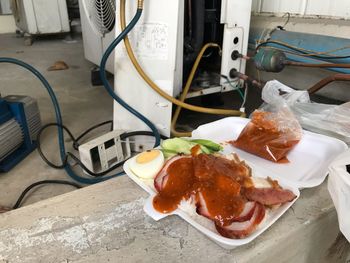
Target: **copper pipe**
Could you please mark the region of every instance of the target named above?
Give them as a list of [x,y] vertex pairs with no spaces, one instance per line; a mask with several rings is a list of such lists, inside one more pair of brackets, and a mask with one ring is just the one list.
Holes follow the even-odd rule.
[[309,63],[305,63],[290,61],[286,61],[284,64],[288,66],[296,66],[303,67],[320,68],[350,68],[350,64],[341,64],[325,63],[315,64]]
[[238,78],[243,80],[259,88],[263,88],[263,83],[261,83],[254,79],[246,75],[235,70],[231,70],[230,73],[230,78]]
[[321,80],[317,83],[307,90],[309,94],[312,94],[316,92],[324,87],[330,83],[336,81],[350,81],[350,74],[334,74],[336,75],[329,76]]

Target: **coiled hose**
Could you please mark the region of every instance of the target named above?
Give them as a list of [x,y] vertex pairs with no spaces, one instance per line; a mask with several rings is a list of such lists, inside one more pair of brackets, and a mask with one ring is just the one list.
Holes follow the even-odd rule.
[[[28,70],[36,76],[41,82],[44,86],[48,92],[54,108],[56,121],[58,125],[58,137],[60,153],[60,156],[62,163],[65,163],[66,158],[66,151],[64,141],[64,136],[62,126],[62,117],[60,107],[58,101],[54,92],[52,88],[48,82],[42,74],[32,66],[24,62],[17,59],[12,58],[0,57],[0,63],[8,63],[15,64],[24,68]],[[119,174],[102,178],[85,178],[80,176],[76,174],[68,163],[63,167],[68,175],[74,180],[81,183],[86,184],[91,184],[103,181],[115,176],[119,175]]]
[[[119,173],[117,174],[99,178],[85,178],[75,173],[70,165],[66,160],[67,156],[64,142],[64,138],[62,118],[60,107],[54,91],[48,82],[42,74],[32,66],[24,62],[17,59],[4,57],[0,57],[0,63],[9,63],[18,65],[26,69],[35,75],[42,83],[48,92],[54,108],[57,126],[58,128],[58,137],[60,152],[60,156],[62,163],[67,163],[64,167],[67,174],[74,180],[83,184],[92,184],[107,180],[114,177],[124,174],[125,173]],[[113,50],[132,29],[134,27],[141,16],[142,12],[142,5],[139,3],[144,1],[139,0],[138,9],[133,19],[128,25],[112,43],[108,48],[101,61],[101,78],[106,89],[113,98],[130,112],[143,121],[149,126],[156,138],[155,145],[157,147],[160,143],[160,135],[156,128],[148,119],[132,108],[119,97],[115,94],[106,77],[105,67],[107,59]]]

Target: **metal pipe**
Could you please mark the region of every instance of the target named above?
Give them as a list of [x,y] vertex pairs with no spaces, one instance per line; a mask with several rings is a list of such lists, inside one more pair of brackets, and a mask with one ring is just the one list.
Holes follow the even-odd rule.
[[234,69],[233,68],[230,72],[230,78],[238,78],[245,81],[249,84],[259,88],[262,88],[264,84],[259,82],[256,80]]
[[[328,62],[350,64],[350,57],[344,58],[339,57],[350,56],[350,39],[304,33],[279,30],[275,30],[270,33],[269,43],[263,47],[274,48],[285,51],[288,59],[293,61],[307,63],[311,63]],[[277,44],[273,41],[286,43],[289,45],[297,47],[303,50],[312,50],[315,54],[319,53],[323,56],[328,55],[337,57],[330,60],[325,57],[316,57],[304,56],[301,52],[299,56],[291,53],[299,53],[294,50]],[[249,40],[249,48],[255,50],[256,44],[263,40],[262,34],[264,33],[264,29],[259,27],[254,27],[250,29]],[[341,73],[350,74],[350,70],[345,68],[337,68],[332,67],[324,69]],[[334,52],[326,53],[330,50],[334,50]]]
[[[337,63],[339,64],[329,63],[306,63],[291,61],[285,61],[284,64],[290,66],[308,67],[315,68],[350,68],[350,64],[345,64]],[[344,75],[346,75],[345,73]]]
[[348,74],[336,74],[327,77],[321,80],[317,83],[307,90],[309,94],[312,94],[316,92],[324,87],[330,83],[336,81],[350,81],[350,75]]

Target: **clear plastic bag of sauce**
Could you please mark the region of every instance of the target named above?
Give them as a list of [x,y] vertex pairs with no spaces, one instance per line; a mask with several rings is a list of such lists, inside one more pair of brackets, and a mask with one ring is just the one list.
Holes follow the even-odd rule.
[[246,126],[241,133],[236,141],[231,142],[234,146],[245,151],[271,161],[281,163],[288,162],[287,155],[292,148],[299,142],[302,136],[302,130],[300,125],[294,116],[287,107],[282,107],[278,112],[269,112],[258,110],[253,112],[251,121]]

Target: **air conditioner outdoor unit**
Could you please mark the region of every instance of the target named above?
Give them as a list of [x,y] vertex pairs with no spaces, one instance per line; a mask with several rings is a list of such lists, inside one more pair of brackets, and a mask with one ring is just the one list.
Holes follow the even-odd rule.
[[[116,8],[116,0],[79,0],[79,5],[82,28],[85,58],[96,65],[99,65],[103,54],[107,47],[113,40],[115,36]],[[112,54],[110,59],[105,67],[110,73],[114,73],[114,59]]]
[[[187,79],[191,67],[202,46],[209,42],[214,42],[220,45],[222,50],[221,54],[215,50],[208,50],[204,57],[192,86],[192,90],[187,97],[192,97],[229,91],[235,89],[241,85],[241,81],[237,79],[228,82],[220,76],[229,76],[232,69],[245,73],[245,59],[233,59],[232,52],[238,52],[245,55],[247,51],[251,8],[252,0],[145,0],[143,14],[135,27],[128,35],[137,59],[145,71],[155,83],[171,96],[177,97],[182,92],[183,80]],[[138,74],[128,57],[123,43],[121,43],[110,58],[107,65],[107,70],[114,74],[114,85],[116,93],[134,108],[143,114],[152,121],[163,135],[169,136],[172,113],[172,104],[152,90]],[[104,52],[115,37],[121,32],[118,0],[80,0],[80,7],[85,57],[98,66]],[[141,122],[119,105],[115,103],[114,112],[114,124],[116,130],[143,130],[148,128]],[[137,0],[126,0],[126,17],[127,23],[132,19],[137,7]]]
[[31,44],[31,35],[49,34],[62,33],[69,32],[70,30],[67,7],[66,0],[12,0],[11,4],[11,8],[13,12],[15,19],[16,25],[19,29],[25,33],[25,35],[29,41],[25,44]]

